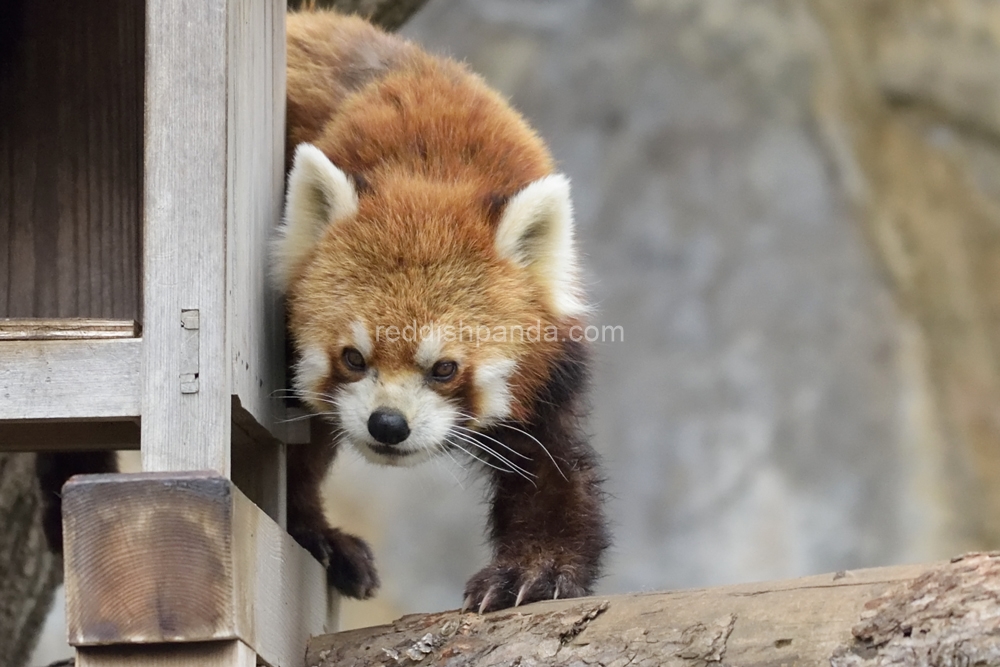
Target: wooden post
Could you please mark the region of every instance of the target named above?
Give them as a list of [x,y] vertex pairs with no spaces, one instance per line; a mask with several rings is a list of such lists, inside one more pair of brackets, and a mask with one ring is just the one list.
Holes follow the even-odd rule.
[[[323,568],[227,479],[213,474],[172,472],[123,475],[92,475],[75,478],[64,488],[64,531],[68,633],[71,643],[96,666],[104,655],[142,655],[142,646],[179,642],[197,652],[200,642],[242,643],[262,662],[275,667],[299,665],[309,637],[322,631],[326,608]],[[129,645],[122,653],[86,652],[93,647]]]
[[143,474],[84,477],[68,484],[63,497],[69,633],[81,664],[96,667],[145,664],[252,665],[292,666],[300,662],[309,635],[321,631],[326,611],[325,572],[284,531],[284,445],[273,435],[277,414],[274,390],[283,387],[283,349],[277,300],[266,284],[267,240],[279,216],[283,189],[284,87],[284,0],[147,0],[146,8],[143,282],[140,403]]

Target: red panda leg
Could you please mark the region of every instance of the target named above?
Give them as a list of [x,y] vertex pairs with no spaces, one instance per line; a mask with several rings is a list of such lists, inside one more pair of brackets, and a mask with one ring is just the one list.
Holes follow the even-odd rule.
[[113,451],[88,451],[80,452],[68,451],[66,452],[41,452],[36,455],[36,475],[39,481],[42,503],[42,526],[50,550],[54,553],[61,554],[63,550],[62,515],[62,487],[70,477],[80,474],[118,473],[117,453]]
[[297,542],[314,556],[327,570],[328,583],[346,596],[359,599],[371,598],[380,585],[371,549],[363,540],[331,526],[324,514],[321,487],[325,475],[336,454],[336,443],[329,444],[299,445],[288,447],[288,531]]
[[547,444],[559,466],[523,437],[491,432],[490,437],[502,436],[507,445],[532,456],[533,465],[524,466],[536,476],[532,480],[506,471],[492,471],[493,492],[490,519],[494,555],[493,562],[470,579],[465,590],[465,608],[483,612],[546,599],[576,597],[590,594],[600,571],[601,556],[610,543],[603,514],[603,493],[593,450],[578,437],[559,443],[551,429],[533,434]]

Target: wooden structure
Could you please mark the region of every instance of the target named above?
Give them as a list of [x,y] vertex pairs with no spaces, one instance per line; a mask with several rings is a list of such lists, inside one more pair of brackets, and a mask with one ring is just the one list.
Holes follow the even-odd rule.
[[144,474],[100,476],[69,484],[64,495],[67,599],[70,638],[81,665],[300,665],[308,637],[323,630],[327,607],[324,571],[283,529],[285,473],[281,402],[273,398],[284,382],[284,345],[278,301],[266,284],[266,243],[281,210],[284,166],[284,0],[108,0],[93,4],[59,0],[49,3],[13,2],[16,17],[0,55],[0,271],[0,450],[141,448]]

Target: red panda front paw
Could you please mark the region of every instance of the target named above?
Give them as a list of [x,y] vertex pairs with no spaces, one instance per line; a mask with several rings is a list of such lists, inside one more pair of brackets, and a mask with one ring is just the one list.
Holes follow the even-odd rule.
[[294,539],[317,559],[326,568],[328,584],[346,596],[358,599],[367,599],[372,597],[379,587],[380,583],[371,549],[366,542],[356,536],[345,533],[335,528],[330,528],[321,531],[305,529],[291,532]]
[[525,567],[515,564],[495,562],[474,575],[468,582],[465,589],[465,599],[462,611],[473,610],[483,613],[537,601],[577,597],[589,594],[589,581],[584,580],[577,568],[559,566],[550,560]]

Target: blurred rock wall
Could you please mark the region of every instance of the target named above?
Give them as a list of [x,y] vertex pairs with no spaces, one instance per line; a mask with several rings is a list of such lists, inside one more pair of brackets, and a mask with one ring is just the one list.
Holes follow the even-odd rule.
[[[599,324],[622,325],[625,341],[599,343],[592,433],[606,461],[616,542],[602,592],[700,586],[942,557],[965,549],[1000,544],[998,325],[1000,298],[1000,6],[989,0],[432,0],[402,32],[433,50],[462,58],[508,96],[549,141],[561,167],[573,180],[579,232]],[[485,561],[481,484],[445,462],[413,471],[376,470],[355,459],[342,461],[330,487],[330,503],[343,522],[373,540],[382,568],[385,590],[376,602],[346,605],[346,624],[367,623],[407,611],[457,606],[464,580]]]

